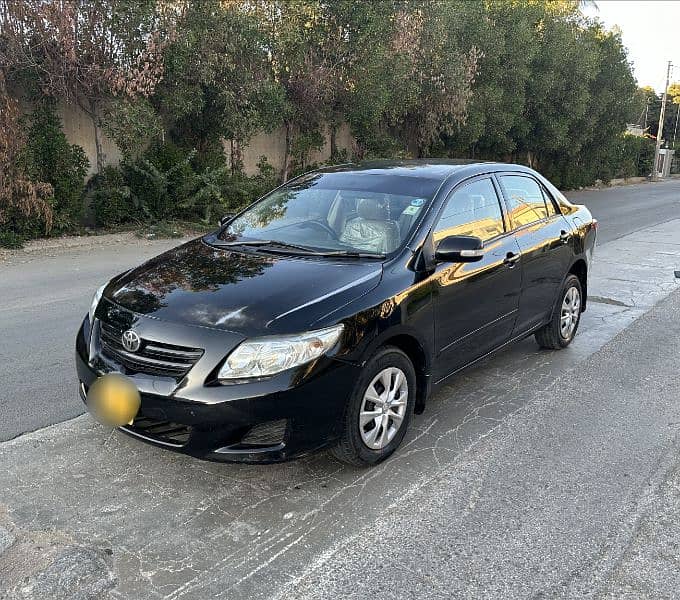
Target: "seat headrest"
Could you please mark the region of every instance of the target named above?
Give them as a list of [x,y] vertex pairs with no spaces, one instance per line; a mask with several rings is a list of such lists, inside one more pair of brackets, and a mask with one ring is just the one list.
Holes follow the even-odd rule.
[[387,207],[378,203],[376,199],[363,198],[358,200],[357,207],[357,213],[359,217],[368,220],[387,220],[388,213],[387,211]]

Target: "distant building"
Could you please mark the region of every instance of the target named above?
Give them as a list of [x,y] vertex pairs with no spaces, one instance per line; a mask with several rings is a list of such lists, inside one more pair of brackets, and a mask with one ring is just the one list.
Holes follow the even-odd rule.
[[641,126],[637,124],[627,124],[627,127],[626,132],[631,135],[640,136],[640,137],[644,135],[645,129]]

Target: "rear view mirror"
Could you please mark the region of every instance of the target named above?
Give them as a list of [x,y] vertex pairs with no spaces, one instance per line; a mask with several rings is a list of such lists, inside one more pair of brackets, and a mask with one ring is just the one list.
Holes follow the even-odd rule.
[[484,254],[483,246],[483,242],[480,238],[473,236],[460,236],[454,235],[442,239],[438,244],[435,253],[435,260],[443,262],[475,262],[481,260]]

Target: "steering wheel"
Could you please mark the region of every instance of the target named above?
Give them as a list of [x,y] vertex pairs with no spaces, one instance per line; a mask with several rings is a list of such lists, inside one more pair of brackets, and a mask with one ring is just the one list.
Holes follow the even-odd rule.
[[301,223],[301,226],[311,228],[315,228],[321,230],[325,233],[329,235],[333,240],[339,240],[338,235],[332,227],[327,224],[317,220],[304,221],[306,222]]

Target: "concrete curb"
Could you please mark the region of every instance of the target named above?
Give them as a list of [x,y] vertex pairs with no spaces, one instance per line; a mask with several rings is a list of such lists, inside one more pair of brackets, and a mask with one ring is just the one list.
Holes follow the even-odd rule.
[[661,184],[676,179],[680,179],[680,174],[672,174],[668,177],[656,182],[651,181],[650,177],[642,177],[620,178],[612,179],[606,184],[602,182],[593,185],[571,190],[562,190],[568,196],[571,192],[586,191],[597,191],[611,188],[642,184]]
[[630,178],[623,178],[613,179],[606,183],[600,182],[593,185],[580,188],[573,190],[567,190],[566,193],[580,191],[594,191],[618,187],[647,183],[663,183],[661,182],[653,182],[647,177],[634,177]]

